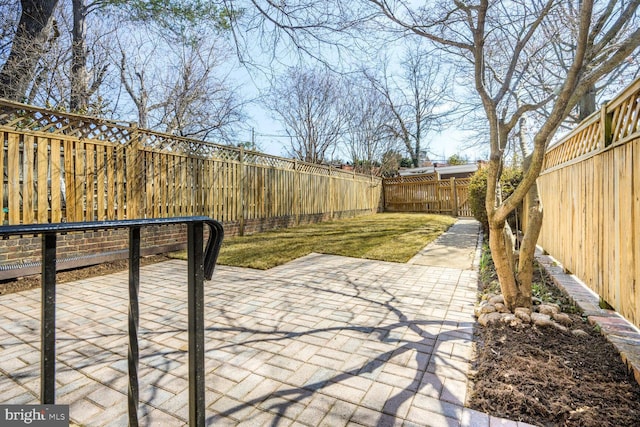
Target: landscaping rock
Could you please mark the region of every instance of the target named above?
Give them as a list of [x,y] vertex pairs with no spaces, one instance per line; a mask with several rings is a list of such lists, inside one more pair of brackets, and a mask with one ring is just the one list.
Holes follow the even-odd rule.
[[555,314],[560,313],[560,307],[556,304],[546,303],[539,306],[538,307],[538,312],[545,315],[552,316]]
[[497,312],[504,313],[510,313],[510,312],[506,306],[502,303],[498,302],[499,303],[494,303],[494,306]]
[[492,293],[490,293],[482,295],[482,300],[484,300],[488,302],[491,298],[495,297],[496,295]]
[[563,332],[568,332],[568,328],[564,326],[559,323],[555,322],[552,322],[554,327],[559,330]]
[[496,295],[498,296],[494,296],[489,299],[488,300],[489,303],[495,305],[499,303],[502,304],[504,304],[504,299],[503,295]]
[[564,313],[557,313],[552,315],[553,320],[562,325],[566,327],[570,327],[573,323],[569,315],[568,315]]
[[501,315],[501,322],[505,323],[511,327],[517,327],[522,325],[522,320],[516,317],[514,314],[510,313],[505,313]]
[[495,312],[490,312],[492,313],[487,313],[481,314],[479,318],[478,319],[478,323],[485,327],[491,323],[497,322],[501,320],[502,314]]
[[531,320],[533,324],[540,327],[552,326],[555,324],[554,323],[549,315],[540,313],[532,313],[531,316]]
[[491,304],[485,304],[487,305],[480,306],[479,310],[480,314],[485,314],[492,313],[497,311],[495,306]]
[[522,322],[527,323],[531,323],[531,310],[527,308],[521,307],[515,309],[515,311],[514,315],[522,321]]
[[[474,308],[474,313],[475,317],[479,317],[486,312],[492,312],[492,310],[490,309],[486,309],[487,305],[488,305],[486,301],[482,301],[479,305]],[[495,311],[495,306],[494,309],[493,311]]]

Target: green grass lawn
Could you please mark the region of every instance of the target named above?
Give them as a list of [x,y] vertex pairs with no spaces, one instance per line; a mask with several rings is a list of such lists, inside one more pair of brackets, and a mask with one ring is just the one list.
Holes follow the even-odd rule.
[[[441,215],[384,213],[271,231],[245,236],[225,237],[218,260],[218,264],[262,269],[268,269],[306,255],[313,252],[404,263],[414,256],[419,250],[435,239],[455,222],[455,218]],[[184,258],[186,253],[179,253],[177,257]]]

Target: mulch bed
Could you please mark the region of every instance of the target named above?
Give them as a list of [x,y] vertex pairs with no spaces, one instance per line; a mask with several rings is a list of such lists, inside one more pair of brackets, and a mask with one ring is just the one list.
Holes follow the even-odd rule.
[[[583,318],[567,296],[558,289],[540,267],[535,278],[534,295],[545,301],[557,302],[573,321],[573,326],[566,332],[553,327],[539,327],[533,326],[511,327],[502,323],[490,325],[486,327],[478,326],[475,333],[476,357],[468,406],[497,416],[541,426],[640,426],[640,386],[630,373],[613,346],[592,326]],[[496,288],[495,273],[486,271],[480,274],[493,292]],[[587,333],[579,337],[571,333],[571,329],[581,329]]]
[[564,426],[640,426],[640,387],[630,375],[612,345],[577,315],[571,315],[575,325],[587,332],[588,336],[575,336],[552,327],[539,328],[530,326],[520,329],[499,325],[478,328],[476,334],[476,345],[477,357],[470,406],[481,411],[518,421],[522,421],[537,425]]

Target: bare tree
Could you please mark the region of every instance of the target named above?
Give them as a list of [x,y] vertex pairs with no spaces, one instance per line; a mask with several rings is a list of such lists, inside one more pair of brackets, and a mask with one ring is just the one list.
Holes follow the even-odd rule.
[[367,84],[367,80],[363,78],[363,82],[359,82],[354,78],[349,81],[349,91],[346,97],[348,104],[345,131],[343,135],[343,143],[357,172],[370,173],[375,165],[381,165],[384,153],[394,148],[397,144],[396,137],[388,130],[394,119],[391,109],[387,105],[382,94],[372,86]]
[[35,1],[29,0],[20,0],[21,14],[12,42],[10,52],[0,71],[0,97],[19,101],[24,100],[34,77],[37,64],[44,52],[48,40],[55,36],[55,29],[53,25],[53,16],[58,0]]
[[160,121],[166,132],[206,140],[221,140],[229,143],[235,135],[235,125],[243,120],[245,116],[243,112],[244,100],[238,95],[238,91],[227,78],[216,73],[216,68],[225,59],[220,49],[207,43],[203,40],[197,47],[191,46],[184,48],[177,63],[176,71],[165,95],[167,101],[162,106],[162,117]]
[[89,73],[88,66],[90,53],[87,43],[88,39],[87,28],[87,19],[89,13],[103,7],[102,3],[98,1],[93,3],[89,3],[85,0],[72,0],[72,9],[73,23],[71,31],[72,36],[71,45],[71,62],[69,106],[70,110],[75,111],[87,112],[89,108],[90,100],[93,95],[98,89],[103,82],[106,73],[108,69],[108,63],[102,63],[99,67],[95,67]]
[[4,17],[0,22],[0,63],[4,64],[11,51],[11,47],[17,28],[21,13],[20,2],[16,0],[0,0],[0,15]]
[[[419,9],[415,15],[407,15],[407,9],[390,9],[386,3],[373,1],[393,23],[456,51],[469,60],[473,68],[475,89],[481,100],[489,125],[490,154],[486,205],[489,221],[491,250],[506,304],[511,309],[531,306],[531,287],[534,251],[542,220],[542,207],[537,201],[535,181],[540,172],[545,150],[555,132],[584,94],[602,77],[608,74],[635,50],[640,43],[640,30],[637,25],[638,1],[624,2],[611,1],[595,9],[593,0],[584,0],[580,6],[575,28],[576,36],[575,53],[568,67],[554,78],[548,70],[539,71],[536,67],[549,61],[549,45],[542,29],[545,23],[562,20],[563,14],[556,1],[524,1],[492,2],[481,0],[477,2],[456,2],[434,16],[433,10]],[[508,138],[523,115],[550,103],[551,107],[549,115],[533,137],[533,150],[522,182],[507,200],[500,200],[497,185],[503,164],[503,155]],[[523,239],[518,261],[513,253],[513,237],[505,219],[525,197],[530,197],[529,225]],[[516,105],[513,94],[530,76],[530,71],[546,73],[556,90],[552,97],[533,88]]]
[[[547,42],[550,46],[549,53],[553,56],[553,60],[544,64],[556,79],[562,74],[566,74],[575,57],[578,46],[578,30],[582,0],[567,0],[556,4],[558,19],[546,20],[542,23],[541,27]],[[628,81],[632,80],[639,75],[638,60],[640,52],[632,52],[628,58],[622,62],[610,73],[588,87],[565,121],[564,127],[575,125],[597,110],[597,99],[607,99],[625,87]],[[610,7],[614,4],[602,2],[601,7]],[[542,110],[543,117],[548,116],[548,110]],[[594,5],[597,15],[599,6],[597,1]],[[538,85],[545,85],[545,81],[538,81]],[[554,90],[547,85],[547,92]],[[535,84],[531,80],[528,84]]]
[[421,157],[428,151],[428,136],[430,132],[438,128],[443,118],[451,114],[451,107],[447,105],[449,99],[451,75],[439,54],[433,51],[425,51],[421,45],[415,43],[406,50],[401,63],[401,70],[400,75],[392,75],[388,59],[382,63],[379,70],[365,70],[365,76],[383,97],[385,106],[391,111],[393,120],[386,122],[389,131],[394,137],[402,142],[415,167],[420,166]]
[[312,68],[305,69],[293,67],[289,69],[273,86],[268,97],[267,106],[280,117],[291,140],[290,150],[289,154],[295,158],[312,163],[321,163],[328,160],[328,156],[337,148],[346,124],[346,115],[342,84],[336,76],[326,69]]
[[[297,45],[307,43],[310,33],[316,34],[315,41],[322,40],[337,31],[342,34],[367,22],[384,27],[388,34],[402,35],[412,34],[435,44],[467,66],[475,94],[479,99],[487,121],[490,156],[488,167],[488,188],[486,202],[490,232],[489,239],[492,254],[507,307],[512,310],[517,307],[530,307],[534,251],[542,220],[542,207],[538,202],[535,181],[541,170],[546,148],[558,129],[586,92],[632,55],[640,44],[639,0],[582,0],[575,4],[575,20],[566,23],[562,0],[465,0],[412,2],[408,1],[364,0],[349,2],[332,1],[318,2],[304,1],[291,3],[251,0],[264,22],[270,24],[279,37],[286,35]],[[507,199],[502,200],[497,190],[507,142],[522,117],[540,110],[545,106],[549,109],[546,117],[532,134],[533,150],[525,165],[526,169],[522,182]],[[575,36],[575,47],[565,66],[555,63],[558,58],[545,30],[553,26],[570,26]],[[505,218],[527,197],[530,202],[529,220],[518,257],[514,253],[514,240]],[[546,85],[529,85],[535,78]],[[331,11],[318,19],[321,10]]]
[[[159,84],[160,75],[155,75],[156,71],[153,67],[154,61],[158,54],[159,49],[157,45],[148,40],[138,37],[133,40],[129,38],[119,42],[119,65],[120,81],[135,107],[138,125],[143,128],[150,128],[150,113],[155,110],[160,109],[167,100],[156,93],[156,88]],[[129,41],[134,48],[125,49],[124,45],[128,45]],[[127,54],[129,50],[131,55]]]
[[[146,36],[143,33],[124,38],[119,43],[119,59],[120,81],[134,105],[138,122],[140,127],[151,128],[178,135],[217,141],[230,142],[235,134],[235,124],[244,119],[244,102],[226,74],[219,71],[220,65],[224,63],[226,56],[222,53],[223,47],[203,39],[198,43],[186,45],[169,40],[159,43],[157,35],[153,31]],[[164,58],[163,64],[157,61],[158,56]],[[167,67],[165,63],[171,63],[172,67]]]
[[[99,58],[93,50],[100,45],[93,42],[103,36],[96,29],[103,30],[102,22],[117,17],[111,26],[116,27],[116,21],[125,22],[135,21],[139,25],[160,27],[164,33],[183,43],[193,43],[198,41],[189,34],[199,34],[206,28],[210,35],[225,31],[232,16],[215,2],[185,1],[173,1],[70,0],[70,2],[21,0],[0,2],[0,9],[7,18],[2,24],[0,38],[0,59],[5,59],[0,70],[0,96],[16,100],[33,101],[37,99],[48,105],[74,111],[100,113],[102,101],[92,102],[92,97],[96,94],[106,78],[108,64]],[[104,60],[107,55],[100,55]],[[13,19],[17,15],[20,20]]]

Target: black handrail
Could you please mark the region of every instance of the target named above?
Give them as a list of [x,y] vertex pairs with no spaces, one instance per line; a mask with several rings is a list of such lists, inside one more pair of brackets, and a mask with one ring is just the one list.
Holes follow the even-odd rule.
[[[82,232],[109,229],[129,229],[129,350],[128,354],[129,386],[128,396],[129,426],[138,426],[138,333],[139,311],[138,306],[140,243],[140,228],[150,226],[186,224],[188,239],[188,328],[189,386],[189,425],[194,426],[204,426],[205,421],[204,374],[204,279],[211,280],[224,234],[223,228],[220,223],[205,216],[168,218],[46,224],[13,225],[0,227],[0,237],[5,238],[16,235],[42,235],[42,286],[41,347],[41,404],[55,404],[55,317],[56,255],[57,233]],[[209,235],[207,244],[203,255],[203,236],[205,223],[209,228]]]

